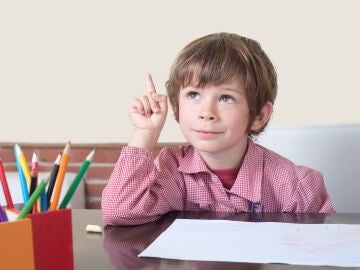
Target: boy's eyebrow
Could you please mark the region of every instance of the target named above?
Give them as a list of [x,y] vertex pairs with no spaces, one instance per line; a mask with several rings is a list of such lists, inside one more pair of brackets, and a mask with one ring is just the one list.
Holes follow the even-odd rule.
[[221,87],[222,90],[234,92],[239,93],[243,93],[243,91],[242,90],[238,88],[228,87]]
[[[242,93],[245,92],[241,90],[241,82],[240,84],[240,88],[232,86],[231,87],[231,82],[226,82],[224,83],[217,84],[215,83],[209,83],[210,85],[212,84],[216,86],[219,86],[219,88],[226,91],[230,91],[238,93]],[[189,88],[191,88],[198,91],[202,90],[207,86],[199,87],[198,84],[192,81],[188,85],[183,87],[182,89]]]
[[233,91],[237,92],[239,90],[237,88],[227,87],[221,87],[221,89],[229,91]]

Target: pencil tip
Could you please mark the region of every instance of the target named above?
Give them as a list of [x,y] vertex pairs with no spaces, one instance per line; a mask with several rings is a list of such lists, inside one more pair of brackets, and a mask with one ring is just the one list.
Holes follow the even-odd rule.
[[32,160],[32,162],[36,162],[37,160],[37,155],[35,150],[33,153]]
[[58,164],[56,165],[60,164],[61,158],[61,154],[58,154],[58,155],[55,161],[55,164]]
[[92,161],[93,158],[96,150],[96,148],[93,148],[91,152],[90,152],[86,158],[88,161]]
[[71,146],[70,145],[70,141],[68,141],[65,146],[63,152],[63,154],[69,154]]
[[22,153],[22,150],[19,144],[16,143],[14,148],[17,155],[18,155]]

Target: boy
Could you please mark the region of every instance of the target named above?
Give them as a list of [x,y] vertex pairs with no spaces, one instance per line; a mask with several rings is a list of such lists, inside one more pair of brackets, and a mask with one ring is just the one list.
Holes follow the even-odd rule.
[[315,212],[326,213],[334,211],[320,173],[312,169],[296,165],[287,159],[253,142],[252,138],[259,134],[266,126],[272,113],[277,90],[277,75],[272,63],[256,41],[234,34],[218,33],[205,36],[190,43],[180,53],[172,66],[166,87],[171,106],[183,134],[190,145],[179,147],[164,147],[155,159],[152,154],[166,119],[167,109],[167,97],[157,93],[150,75],[146,76],[147,95],[134,99],[129,108],[129,114],[134,129],[127,147],[123,148],[107,185],[102,193],[102,209],[105,223],[112,225],[125,225],[140,224],[152,221],[169,211],[268,212]]

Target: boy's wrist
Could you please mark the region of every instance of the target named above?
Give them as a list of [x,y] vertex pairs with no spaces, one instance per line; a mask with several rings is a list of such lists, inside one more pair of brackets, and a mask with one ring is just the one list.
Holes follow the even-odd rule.
[[142,129],[134,128],[130,139],[128,143],[128,146],[132,146],[142,148],[149,150],[153,150],[156,147],[158,139],[160,135],[156,132],[146,129]]

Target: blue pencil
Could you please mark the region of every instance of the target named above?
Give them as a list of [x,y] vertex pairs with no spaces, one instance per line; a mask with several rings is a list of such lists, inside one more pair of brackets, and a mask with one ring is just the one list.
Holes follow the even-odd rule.
[[43,212],[48,210],[47,203],[47,196],[45,190],[41,193],[40,200],[40,211]]
[[16,152],[16,148],[14,145],[14,149],[15,155],[17,168],[19,176],[21,188],[22,189],[22,193],[24,202],[24,206],[28,201],[29,197],[29,193],[25,176],[23,172],[21,167],[20,162],[18,159],[17,150]]

